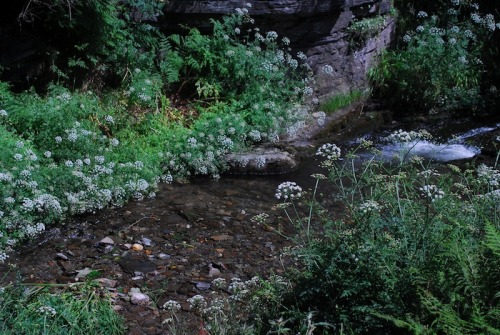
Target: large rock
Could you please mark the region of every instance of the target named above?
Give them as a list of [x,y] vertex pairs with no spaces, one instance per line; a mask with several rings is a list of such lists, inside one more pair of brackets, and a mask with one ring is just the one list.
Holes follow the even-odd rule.
[[[164,25],[165,29],[173,32],[179,30],[179,25],[188,22],[190,26],[196,26],[202,30],[209,29],[210,25],[209,19],[225,14],[232,13],[238,8],[248,8],[250,14],[256,21],[256,25],[265,30],[274,30],[283,36],[287,36],[291,41],[291,47],[296,51],[303,51],[308,57],[308,63],[318,75],[316,79],[315,96],[321,101],[332,95],[358,88],[363,88],[367,86],[366,72],[373,64],[376,55],[390,43],[395,21],[388,16],[384,27],[376,37],[367,39],[360,44],[350,44],[351,38],[346,32],[346,28],[355,20],[387,14],[390,9],[390,0],[249,0],[245,1],[237,0],[170,0],[165,8]],[[321,69],[326,65],[330,65],[333,69],[332,75],[323,75]],[[246,7],[247,2],[252,7]]]

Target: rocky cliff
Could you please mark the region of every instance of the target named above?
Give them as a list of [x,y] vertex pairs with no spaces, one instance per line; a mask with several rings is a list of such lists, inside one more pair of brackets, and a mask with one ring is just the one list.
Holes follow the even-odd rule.
[[[165,8],[164,22],[166,30],[177,31],[180,23],[196,26],[203,30],[209,28],[209,18],[233,12],[238,8],[242,8],[249,4],[249,14],[256,20],[256,25],[266,30],[273,30],[290,39],[292,48],[296,51],[302,51],[307,55],[309,64],[318,75],[316,79],[315,95],[320,101],[332,95],[358,88],[366,87],[366,73],[372,64],[376,55],[390,43],[395,21],[388,15],[390,8],[390,0],[246,0],[170,0]],[[360,32],[356,43],[353,42],[354,36],[348,29],[354,22],[384,16],[385,20],[374,36]],[[328,75],[320,71],[328,64],[333,71]],[[362,29],[370,29],[369,25]]]

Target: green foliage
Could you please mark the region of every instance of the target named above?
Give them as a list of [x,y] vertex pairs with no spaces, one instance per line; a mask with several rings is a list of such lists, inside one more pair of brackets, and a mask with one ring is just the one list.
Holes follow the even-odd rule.
[[333,96],[320,106],[320,110],[324,111],[327,113],[333,113],[356,102],[361,100],[366,97],[366,93],[360,90],[355,90],[348,93],[340,94]]
[[387,18],[384,16],[376,16],[374,17],[364,18],[360,20],[353,21],[346,30],[347,33],[350,34],[351,42],[356,47],[363,46],[365,41],[376,36],[386,27],[387,23]]
[[[214,102],[223,101],[234,106],[233,111],[242,115],[246,122],[267,132],[272,128],[275,132],[289,126],[280,120],[284,118],[291,122],[300,118],[293,114],[293,106],[306,94],[310,93],[310,88],[307,88],[307,80],[303,80],[308,70],[306,65],[302,65],[285,50],[290,41],[286,38],[279,39],[277,33],[271,31],[263,35],[253,25],[253,19],[248,16],[246,8],[238,9],[236,14],[226,16],[220,21],[212,20],[213,32],[209,35],[203,35],[198,29],[190,28],[186,36],[172,35],[163,48],[165,55],[159,66],[168,83],[176,85],[176,96],[196,100],[202,107]],[[262,129],[264,125],[267,129]]]
[[[284,319],[293,320],[313,311],[318,319],[335,326],[335,333],[371,334],[375,333],[398,334],[402,328],[414,334],[448,333],[453,334],[497,334],[499,327],[500,300],[498,238],[500,230],[498,199],[498,171],[483,165],[463,171],[452,165],[438,172],[437,168],[424,165],[418,157],[406,160],[408,150],[417,142],[408,142],[394,162],[383,162],[373,158],[357,168],[358,151],[371,150],[369,142],[363,142],[360,147],[346,154],[344,159],[340,161],[340,150],[335,146],[327,144],[318,150],[318,155],[326,158],[321,165],[329,170],[329,180],[334,188],[335,200],[345,213],[328,213],[315,198],[317,193],[316,188],[306,211],[301,209],[301,192],[285,183],[278,188],[277,195],[287,194],[285,212],[299,230],[297,236],[291,238],[298,244],[291,254],[301,261],[299,269],[291,279],[294,288],[284,299],[284,306],[294,306],[281,312]],[[424,133],[407,133],[403,138],[422,139]],[[390,139],[402,139],[401,132]],[[316,174],[317,182],[326,177]]]
[[451,110],[469,110],[473,111],[484,108],[483,102],[485,91],[481,89],[484,69],[483,56],[493,32],[496,28],[494,15],[479,13],[477,4],[461,4],[458,0],[455,5],[437,6],[436,12],[431,14],[413,7],[411,13],[417,16],[410,20],[415,26],[401,37],[402,45],[396,50],[386,52],[381,58],[379,66],[371,70],[370,76],[375,87],[375,91],[388,100],[391,105],[410,111],[439,108]]
[[76,287],[72,290],[64,291],[60,289],[56,290],[42,287],[18,285],[20,286],[8,286],[0,289],[0,333],[7,335],[22,334],[30,335],[49,334],[53,335],[72,334],[82,334],[97,335],[104,334],[117,335],[125,333],[122,318],[113,311],[111,303],[107,297],[103,297],[91,286]]

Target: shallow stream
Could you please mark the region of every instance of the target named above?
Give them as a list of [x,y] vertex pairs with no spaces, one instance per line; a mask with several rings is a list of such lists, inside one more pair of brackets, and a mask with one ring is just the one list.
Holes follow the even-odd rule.
[[[184,303],[189,296],[206,293],[213,278],[222,277],[229,281],[233,277],[248,279],[254,275],[266,276],[272,273],[282,273],[287,266],[280,257],[281,248],[291,244],[284,236],[292,234],[293,230],[281,211],[273,207],[278,202],[274,197],[276,186],[285,181],[295,181],[306,190],[313,187],[315,180],[309,176],[320,171],[316,157],[304,158],[297,171],[281,175],[241,176],[227,175],[216,181],[203,178],[194,179],[188,184],[161,185],[156,198],[132,202],[121,208],[108,208],[98,213],[76,217],[64,227],[51,229],[38,243],[11,256],[10,262],[16,265],[26,282],[45,282],[70,283],[81,279],[90,271],[107,280],[104,285],[116,299],[115,304],[125,317],[130,334],[165,334],[165,326],[161,323],[165,316],[162,311],[151,306],[160,306],[170,298]],[[489,144],[499,133],[499,123],[473,126],[454,132],[447,128],[448,134],[438,142],[422,142],[414,146],[414,153],[441,161],[453,159],[468,158],[479,153],[482,139],[485,135]],[[361,137],[372,139],[387,158],[401,149],[384,141],[387,135],[405,124],[397,123],[375,133],[365,134]],[[136,305],[126,300],[131,287],[138,287],[152,299],[150,305]],[[252,222],[252,216],[267,212],[270,216],[267,224]],[[354,139],[337,144],[344,150],[357,144]],[[4,280],[12,279],[15,272],[3,265],[0,272],[10,273]],[[325,182],[320,189],[328,200],[328,190]],[[134,251],[129,246],[138,243],[142,249]],[[111,239],[112,243],[102,242],[105,237]],[[311,142],[309,146],[318,147],[318,143]],[[429,132],[442,131],[437,128]]]

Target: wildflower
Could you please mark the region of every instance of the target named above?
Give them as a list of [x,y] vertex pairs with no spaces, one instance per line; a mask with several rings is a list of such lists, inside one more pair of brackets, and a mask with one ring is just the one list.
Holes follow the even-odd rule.
[[258,158],[257,156],[255,163],[256,167],[260,169],[264,167],[266,163],[266,158],[261,156],[259,156]]
[[312,95],[313,91],[313,88],[308,86],[306,86],[305,88],[304,86],[303,93],[305,95]]
[[106,115],[104,119],[105,119],[106,122],[110,124],[114,124],[115,122],[113,116],[109,115]]
[[481,16],[477,13],[472,13],[471,15],[471,19],[474,23],[479,24],[483,22],[483,18],[481,18]]
[[418,173],[417,175],[426,178],[430,178],[432,176],[440,176],[440,175],[437,171],[432,169],[427,169],[429,170],[425,170]]
[[103,156],[95,156],[94,158],[97,163],[99,164],[103,164],[105,160],[105,157]]
[[169,300],[163,304],[162,308],[172,312],[176,312],[180,310],[181,309],[181,305],[177,301],[171,300]]
[[411,142],[417,140],[427,139],[431,137],[429,133],[428,132],[424,130],[420,130],[419,132],[412,131],[406,132],[408,131],[399,130],[397,131],[388,136],[388,140],[390,141],[397,142]]
[[285,45],[289,45],[290,43],[290,42],[289,38],[285,37],[282,38],[282,43]]
[[50,158],[52,156],[52,152],[50,151],[46,151],[45,150],[44,155],[46,158]]
[[306,60],[307,58],[306,54],[300,51],[297,53],[297,58],[301,59],[302,60]]
[[0,181],[4,181],[8,182],[12,180],[12,175],[9,173],[0,173]]
[[426,29],[421,25],[420,25],[416,27],[416,32],[420,33],[424,31]]
[[468,64],[469,62],[465,56],[460,56],[458,59],[459,62],[463,64]]
[[410,35],[406,34],[403,36],[403,42],[408,43],[410,42],[412,38],[411,37]]
[[368,200],[364,202],[359,206],[359,210],[364,214],[366,214],[370,212],[378,212],[381,208],[380,204],[377,202],[373,200]]
[[77,135],[76,131],[71,131],[68,135],[68,139],[70,142],[74,142],[78,139],[78,135]]
[[329,160],[335,160],[339,159],[341,154],[341,150],[337,145],[329,143],[325,143],[327,144],[324,144],[317,150],[316,155],[327,158]]
[[234,30],[234,31],[236,34],[240,34],[240,30],[237,26]]
[[278,34],[274,31],[268,31],[266,35],[266,39],[273,41],[274,40],[278,37]]
[[60,136],[56,136],[55,139],[56,143],[61,143],[62,141],[62,137]]
[[423,193],[421,194],[427,197],[432,202],[433,202],[444,197],[445,193],[435,185],[425,185],[422,187],[418,189]]
[[294,182],[284,182],[279,185],[274,196],[278,199],[288,200],[289,198],[290,200],[299,199],[302,195],[302,188],[299,186]]
[[7,111],[3,109],[1,110],[0,111],[0,116],[3,117],[7,117],[8,115]]
[[332,75],[334,71],[333,67],[332,66],[327,64],[328,65],[324,65],[322,68],[323,73],[330,75]]
[[53,317],[57,314],[56,310],[53,307],[49,306],[40,306],[42,307],[38,308],[37,312],[42,315],[46,316]]
[[219,288],[223,288],[226,284],[226,280],[223,278],[217,278],[213,280],[211,284],[216,288],[221,289]]
[[204,297],[200,295],[195,295],[187,300],[187,301],[190,305],[190,309],[195,310],[202,311],[207,305],[207,303]]
[[420,11],[417,13],[417,17],[420,18],[424,18],[428,17],[428,14],[424,11]]
[[495,187],[500,186],[500,171],[497,170],[491,167],[489,167],[483,164],[481,164],[477,169],[477,173],[478,177],[485,181],[491,187]]
[[8,197],[2,200],[7,204],[14,204],[12,203],[17,202],[15,201],[17,200],[12,197]]
[[251,218],[251,222],[260,223],[265,223],[265,222],[269,217],[270,216],[266,213],[263,213],[256,215]]
[[21,161],[23,157],[21,154],[18,153],[14,155],[14,159],[17,161]]
[[451,4],[455,6],[459,6],[460,4],[460,0],[451,0]]
[[110,144],[113,146],[118,146],[120,142],[119,141],[118,139],[114,138],[110,140]]

